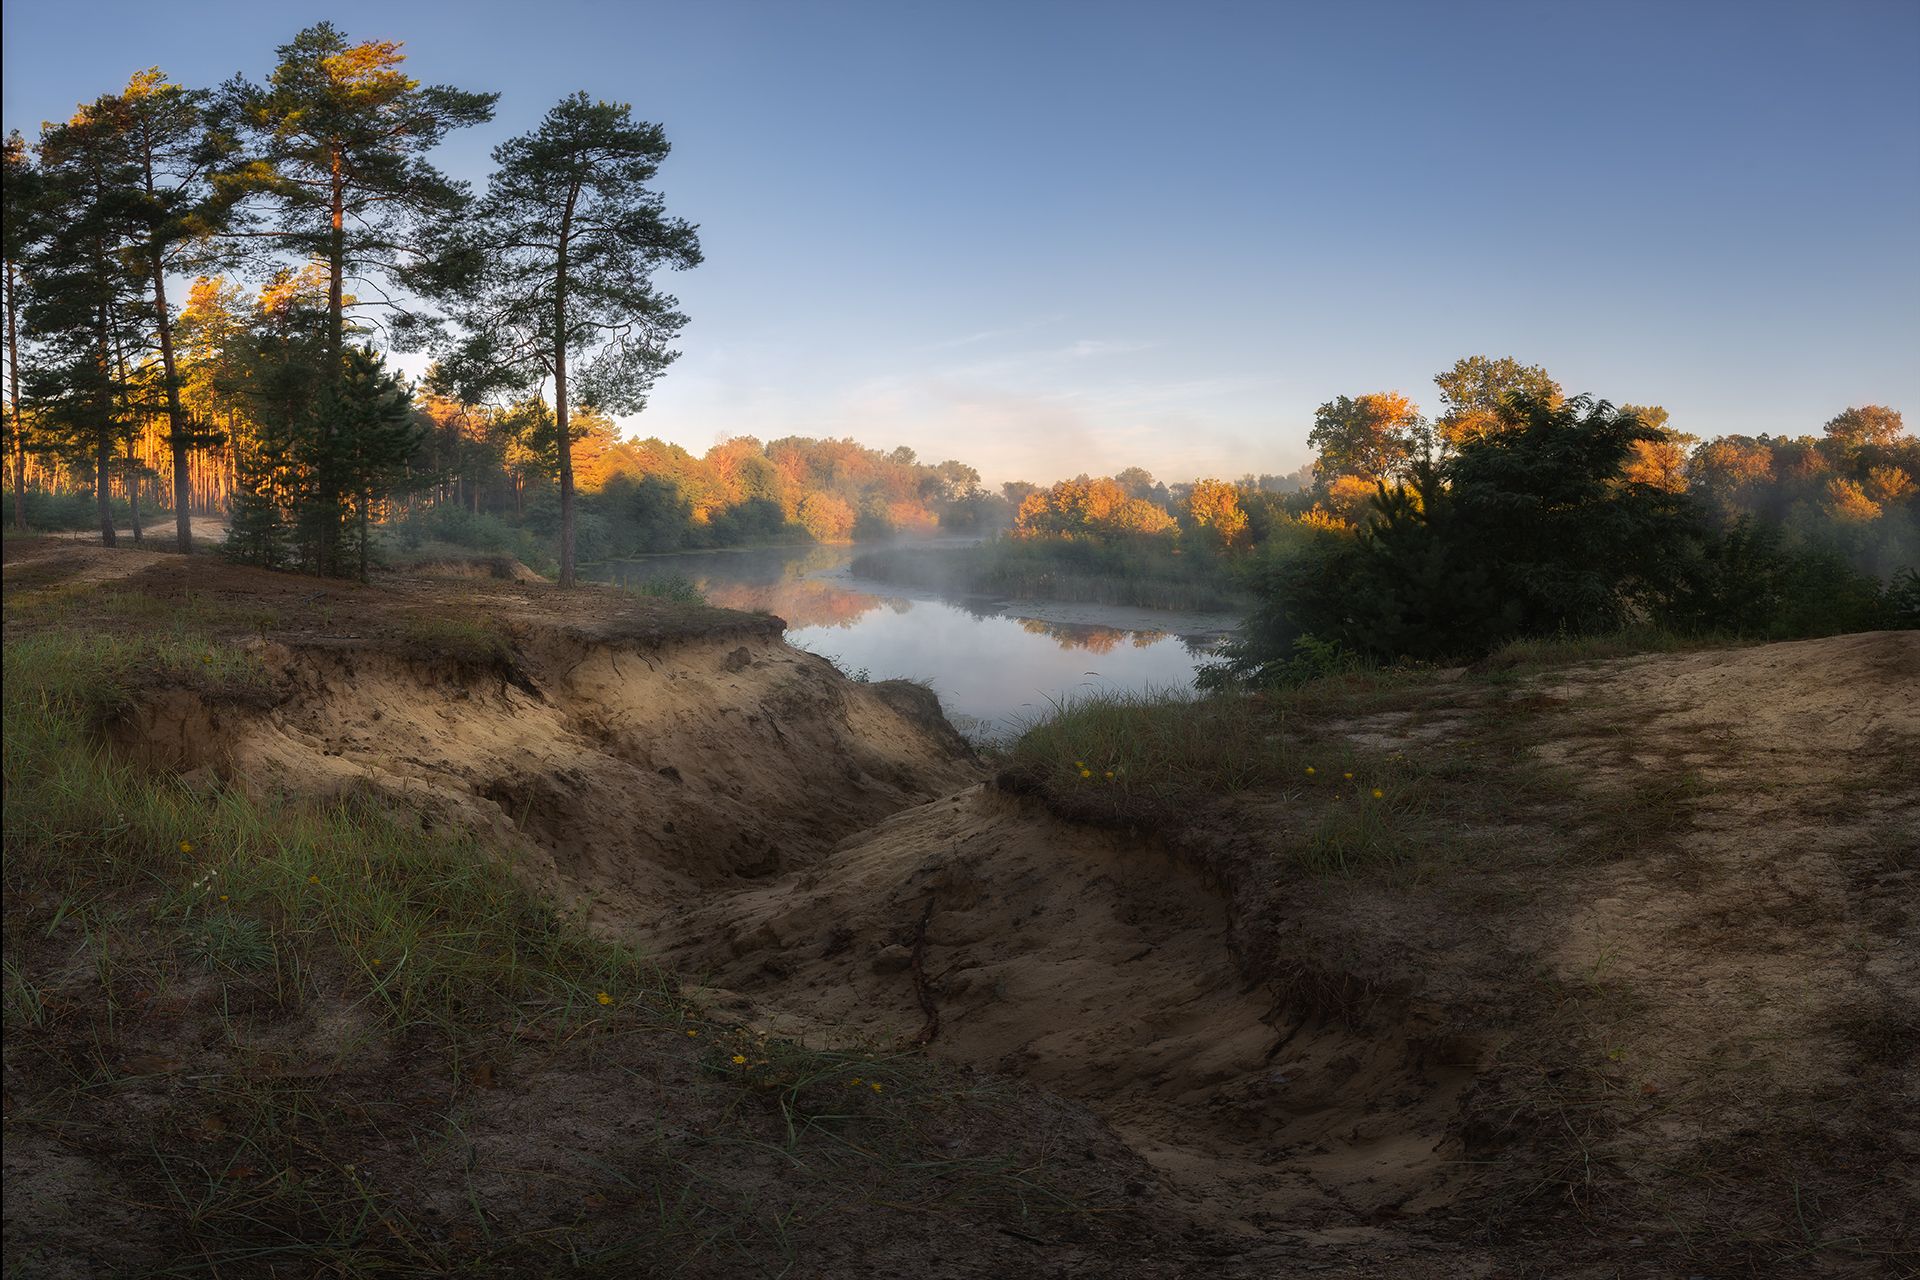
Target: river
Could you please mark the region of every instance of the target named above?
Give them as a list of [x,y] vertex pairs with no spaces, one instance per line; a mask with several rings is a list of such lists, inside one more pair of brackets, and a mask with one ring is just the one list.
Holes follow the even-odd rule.
[[978,741],[1006,740],[1058,702],[1096,691],[1137,692],[1192,689],[1196,669],[1239,620],[1231,615],[1169,612],[1105,605],[992,598],[857,579],[848,568],[859,547],[801,546],[658,555],[581,566],[583,577],[629,585],[674,574],[692,580],[716,606],[772,613],[787,621],[789,643],[829,658],[854,678],[928,680],[954,725]]

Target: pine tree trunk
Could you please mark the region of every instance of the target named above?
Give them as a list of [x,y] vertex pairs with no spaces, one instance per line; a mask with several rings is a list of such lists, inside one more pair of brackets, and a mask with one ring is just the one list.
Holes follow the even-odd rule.
[[[97,513],[101,526],[103,546],[117,546],[117,537],[111,512],[110,473],[112,458],[112,426],[110,405],[97,406],[101,413],[96,432],[96,453],[97,457],[96,490]],[[102,379],[106,378],[110,369],[106,321],[103,313],[97,316],[97,361]]]
[[25,504],[26,456],[24,424],[21,419],[18,332],[18,274],[14,263],[6,263],[7,308],[7,337],[10,379],[9,402],[13,423],[13,483],[15,500],[14,525],[21,533],[28,529]]
[[157,252],[152,258],[152,277],[158,339],[166,388],[172,464],[177,548],[182,554],[191,554],[193,550],[190,509],[191,499],[188,429],[177,378],[169,307],[165,291],[163,262]]
[[568,407],[567,372],[568,327],[567,294],[571,222],[578,193],[577,183],[568,198],[559,231],[556,269],[554,355],[555,390],[561,508],[561,536],[559,586],[569,588],[575,585],[575,546],[574,479],[571,454],[571,437]]
[[129,498],[133,541],[137,547],[144,544],[142,524],[139,509],[137,460],[135,456],[133,439],[129,438],[127,445],[126,485]]

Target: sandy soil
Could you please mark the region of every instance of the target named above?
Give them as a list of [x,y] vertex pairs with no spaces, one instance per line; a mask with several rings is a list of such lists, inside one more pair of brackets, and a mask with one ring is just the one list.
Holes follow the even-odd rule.
[[[1589,665],[1503,693],[1453,691],[1448,710],[1368,717],[1320,731],[1377,750],[1464,750],[1508,715],[1487,700],[1530,708],[1526,751],[1569,789],[1497,836],[1520,855],[1461,870],[1447,886],[1325,886],[1286,875],[1287,797],[1250,795],[1202,816],[1170,844],[1062,823],[1033,803],[980,788],[904,813],[841,843],[819,868],[714,900],[655,931],[678,964],[705,977],[751,1024],[791,1034],[929,1040],[929,1052],[1031,1079],[1102,1114],[1196,1218],[1260,1237],[1383,1252],[1426,1230],[1543,1237],[1571,1273],[1614,1274],[1621,1265],[1708,1265],[1689,1241],[1659,1239],[1676,1222],[1746,1272],[1878,1274],[1910,1225],[1920,1144],[1920,949],[1914,907],[1920,831],[1920,635],[1882,634]],[[1575,835],[1677,774],[1682,798],[1631,829],[1631,853],[1574,857]],[[1843,1246],[1777,1267],[1782,1235]],[[1327,992],[1363,992],[1330,1017]]]
[[[63,550],[9,556],[9,581],[127,582],[199,602],[276,600],[288,615],[253,639],[282,680],[271,708],[218,707],[184,690],[149,697],[120,742],[162,767],[212,770],[248,788],[324,794],[370,787],[520,847],[541,886],[590,907],[596,924],[659,949],[697,988],[717,1022],[827,1045],[905,1045],[1038,1087],[1118,1142],[1107,1154],[1163,1240],[1201,1241],[1144,1275],[1893,1275],[1913,1263],[1920,1118],[1920,634],[1882,634],[1586,664],[1512,682],[1442,675],[1406,709],[1289,727],[1370,751],[1458,753],[1464,786],[1524,777],[1541,790],[1458,832],[1463,854],[1442,875],[1395,883],[1309,879],[1293,868],[1298,798],[1281,789],[1220,799],[1158,834],[1086,827],[995,787],[920,688],[848,683],[824,661],[786,648],[769,619],[665,612],[613,592],[560,596],[537,582],[413,580],[373,589],[256,575],[159,556]],[[595,1078],[552,1064],[495,1104],[487,1141],[552,1152],[612,1150]],[[420,610],[492,617],[513,641],[508,666],[472,670],[408,647]],[[1072,1255],[995,1256],[994,1275],[1099,1274],[1106,1240]]]

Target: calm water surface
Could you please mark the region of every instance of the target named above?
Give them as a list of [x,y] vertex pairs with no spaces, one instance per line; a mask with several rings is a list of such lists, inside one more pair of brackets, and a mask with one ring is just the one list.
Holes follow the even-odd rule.
[[856,580],[847,568],[857,549],[846,547],[796,547],[654,556],[582,567],[583,576],[627,584],[676,573],[694,581],[716,606],[770,612],[787,621],[789,643],[835,660],[844,670],[876,680],[900,677],[929,680],[953,723],[977,739],[1005,738],[1060,700],[1093,690],[1139,691],[1192,688],[1196,668],[1238,619],[1224,615],[1173,613],[1108,606],[994,599]]

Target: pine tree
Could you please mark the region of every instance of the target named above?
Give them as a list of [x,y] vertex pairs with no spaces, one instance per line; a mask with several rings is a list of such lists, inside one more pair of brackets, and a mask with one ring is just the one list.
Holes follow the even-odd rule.
[[575,579],[574,405],[582,404],[617,413],[639,412],[655,378],[678,354],[668,346],[686,322],[675,298],[656,289],[652,277],[661,268],[688,269],[702,261],[695,227],[664,212],[664,201],[649,185],[670,149],[659,125],[633,121],[630,106],[596,102],[582,92],[560,101],[534,132],[501,145],[493,154],[499,169],[449,258],[453,266],[433,283],[443,294],[475,294],[463,308],[470,337],[445,363],[468,397],[476,400],[503,390],[526,392],[551,379],[557,424],[560,501],[560,584],[569,587]]
[[371,347],[357,346],[346,351],[339,380],[321,391],[306,438],[305,478],[299,517],[302,540],[320,556],[333,548],[335,559],[317,558],[311,567],[325,576],[341,576],[348,565],[357,562],[357,576],[364,582],[369,575],[371,514],[374,505],[406,477],[409,463],[422,443],[424,431],[415,418],[410,391]]
[[132,427],[125,412],[125,390],[114,349],[116,334],[129,328],[129,312],[137,303],[136,280],[126,268],[126,255],[134,237],[129,205],[137,185],[137,171],[115,120],[97,105],[81,108],[69,122],[48,126],[40,142],[41,193],[27,232],[34,291],[26,309],[26,321],[44,357],[28,383],[49,447],[89,463],[94,473],[97,512],[104,544],[116,541],[111,506],[111,481],[121,436]]
[[[432,227],[459,214],[470,200],[465,185],[447,178],[425,157],[452,130],[490,120],[497,95],[422,85],[400,69],[406,57],[396,41],[353,42],[326,21],[300,32],[285,46],[266,87],[234,86],[228,106],[255,147],[227,172],[226,182],[250,195],[249,211],[265,204],[265,217],[249,219],[241,231],[323,265],[326,280],[324,381],[337,386],[345,376],[349,307],[375,308],[389,339],[398,347],[414,342],[431,324],[407,301],[414,274],[422,268],[421,247],[436,240]],[[323,439],[308,447],[300,528],[321,542],[306,548],[305,558],[321,572],[339,573],[352,557],[331,539],[348,534],[346,515],[357,501],[352,489],[329,490],[343,475],[334,447]],[[345,292],[349,277],[368,281],[370,297],[356,301]],[[305,424],[323,433],[332,428],[333,412]],[[379,288],[376,279],[399,288]]]
[[208,125],[209,92],[172,85],[157,68],[135,74],[120,95],[100,100],[99,111],[120,130],[137,174],[130,212],[134,225],[133,256],[151,294],[153,334],[163,380],[162,393],[172,460],[177,546],[182,553],[192,553],[189,478],[189,453],[213,442],[195,423],[183,404],[175,350],[175,318],[167,296],[167,276],[192,265],[224,223],[233,189],[214,186],[210,174],[232,152],[232,141]]
[[4,181],[0,185],[0,238],[4,245],[0,268],[3,272],[7,376],[5,423],[6,448],[11,463],[15,528],[23,532],[27,530],[25,486],[28,428],[22,400],[20,338],[20,323],[25,282],[25,258],[32,239],[31,221],[40,196],[39,176],[25,141],[18,131],[11,131],[4,141]]

